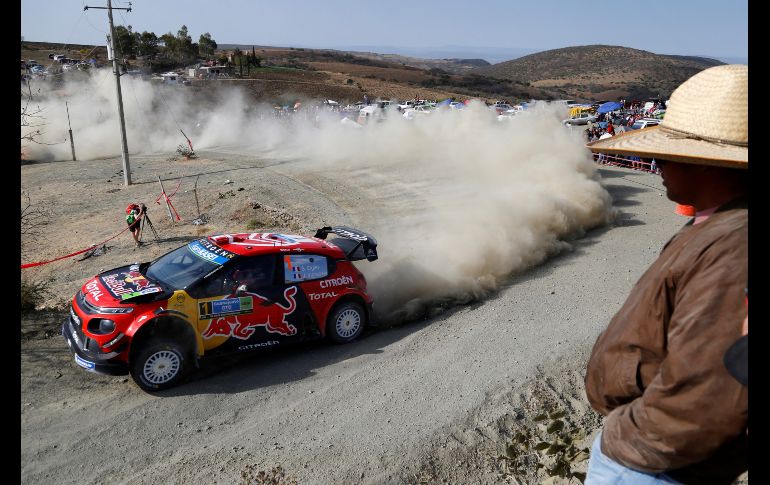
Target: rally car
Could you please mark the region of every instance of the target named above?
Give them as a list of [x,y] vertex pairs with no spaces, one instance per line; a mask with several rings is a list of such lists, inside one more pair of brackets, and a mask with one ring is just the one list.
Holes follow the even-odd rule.
[[[366,278],[351,262],[377,259],[377,242],[371,235],[347,226],[322,227],[311,237],[270,233],[228,234],[200,238],[171,251],[150,262],[138,263],[106,271],[87,281],[72,300],[69,315],[62,325],[62,334],[68,343],[77,364],[89,371],[111,375],[130,374],[139,387],[150,392],[176,386],[203,356],[276,347],[289,343],[325,337],[336,343],[351,342],[360,336],[365,326],[372,321],[372,297],[368,294]],[[329,233],[338,236],[326,240]]]

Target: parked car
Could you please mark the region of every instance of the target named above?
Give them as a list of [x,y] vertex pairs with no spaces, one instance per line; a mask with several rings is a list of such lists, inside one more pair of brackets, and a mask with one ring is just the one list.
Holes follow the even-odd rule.
[[[352,262],[362,260],[374,261],[378,258],[376,240],[364,232],[344,226],[319,228],[314,237],[266,233],[214,235],[195,240],[148,262],[131,264],[103,272],[88,280],[72,299],[68,317],[62,324],[62,334],[74,355],[75,362],[88,371],[113,375],[130,374],[139,387],[150,392],[169,388],[179,383],[199,359],[213,355],[270,348],[312,339],[327,338],[336,343],[347,343],[357,339],[372,319],[372,297],[367,291],[367,280]],[[337,237],[327,241],[329,233]]]
[[435,109],[432,105],[423,104],[425,105],[418,105],[410,109],[404,110],[403,117],[407,119],[413,119],[417,116],[422,116],[431,114]]
[[631,127],[627,127],[627,130],[633,130],[642,129],[651,126],[655,126],[659,124],[663,120],[652,118],[641,118],[633,123]]
[[568,125],[584,125],[596,122],[598,116],[589,112],[582,112],[577,114],[573,117],[563,120],[563,124]]
[[493,109],[496,113],[498,115],[502,114],[507,111],[514,108],[510,104],[504,103],[498,103],[491,106],[490,105],[490,109]]

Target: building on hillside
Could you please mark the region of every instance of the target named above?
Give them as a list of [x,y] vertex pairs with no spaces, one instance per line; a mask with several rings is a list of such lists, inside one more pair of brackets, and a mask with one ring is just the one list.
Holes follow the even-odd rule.
[[216,65],[212,66],[200,66],[188,69],[188,76],[193,78],[204,79],[214,78],[226,76],[230,76],[232,73],[232,67],[221,65]]

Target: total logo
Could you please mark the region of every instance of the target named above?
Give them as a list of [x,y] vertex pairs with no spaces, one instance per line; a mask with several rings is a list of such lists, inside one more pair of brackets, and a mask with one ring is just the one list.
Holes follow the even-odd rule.
[[310,300],[317,300],[336,297],[337,295],[336,293],[332,292],[325,292],[323,293],[309,293],[308,296]]
[[331,279],[325,280],[320,281],[320,288],[327,288],[346,285],[353,284],[354,282],[352,277],[345,275],[340,277]]
[[100,297],[104,295],[99,288],[98,284],[97,284],[95,279],[89,282],[85,287],[88,292],[90,293],[94,300],[98,302]]

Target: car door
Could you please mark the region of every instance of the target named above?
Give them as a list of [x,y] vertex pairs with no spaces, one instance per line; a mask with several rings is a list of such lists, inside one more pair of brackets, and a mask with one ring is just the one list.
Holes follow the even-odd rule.
[[277,345],[296,336],[298,332],[291,317],[296,309],[295,294],[298,288],[284,290],[284,285],[280,284],[278,259],[277,255],[260,255],[251,257],[242,257],[223,267],[202,282],[197,292],[200,297],[197,302],[198,310],[198,328],[203,340],[205,350],[230,351],[240,351]]
[[335,261],[324,256],[313,254],[285,254],[282,259],[283,283],[287,289],[298,285],[299,289],[297,296],[298,305],[307,305],[298,310],[305,315],[312,315],[311,319],[303,319],[303,323],[311,320],[315,325],[311,328],[303,328],[304,332],[320,335],[319,327],[324,324],[323,319],[331,307],[338,299],[341,294],[337,286],[347,284],[348,280],[332,281],[328,280],[329,276],[334,274],[336,266]]

